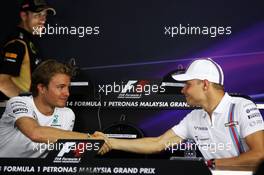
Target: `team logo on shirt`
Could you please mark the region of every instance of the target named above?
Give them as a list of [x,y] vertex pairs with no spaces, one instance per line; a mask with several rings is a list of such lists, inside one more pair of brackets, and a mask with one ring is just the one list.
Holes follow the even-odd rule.
[[238,121],[230,121],[232,122],[225,123],[225,127],[232,127],[238,125],[239,125]]
[[194,126],[194,129],[197,130],[207,131],[209,129],[207,127],[199,126]]
[[29,42],[29,45],[31,50],[33,54],[36,54],[37,52],[37,50],[35,46],[32,42]]
[[35,65],[38,65],[41,61],[41,59],[37,58],[35,58]]
[[19,34],[19,38],[22,39],[24,39],[24,35],[21,31]]
[[61,124],[59,124],[58,119],[59,116],[58,115],[54,115],[53,118],[53,120],[51,126],[61,126]]

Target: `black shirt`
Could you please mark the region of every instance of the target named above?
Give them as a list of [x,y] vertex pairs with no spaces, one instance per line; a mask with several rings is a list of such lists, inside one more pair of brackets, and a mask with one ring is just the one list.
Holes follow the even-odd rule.
[[[7,74],[12,76],[12,81],[25,92],[30,90],[29,89],[31,84],[31,76],[32,72],[36,67],[40,61],[39,52],[35,37],[30,33],[24,29],[19,27],[17,27],[14,33],[8,38],[3,47],[1,51],[0,66],[0,74]],[[1,94],[0,97],[1,99]]]

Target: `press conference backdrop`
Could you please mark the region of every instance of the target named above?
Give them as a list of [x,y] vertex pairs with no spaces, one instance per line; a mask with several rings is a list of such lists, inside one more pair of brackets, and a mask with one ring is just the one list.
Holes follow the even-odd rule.
[[[151,136],[160,134],[180,121],[191,109],[185,106],[184,100],[166,104],[162,103],[149,103],[142,106],[140,102],[147,98],[147,102],[160,102],[173,97],[172,92],[162,94],[162,89],[142,92],[137,91],[129,95],[124,89],[117,89],[115,93],[113,87],[125,87],[130,84],[153,87],[155,84],[159,88],[168,73],[186,67],[193,59],[203,57],[211,57],[222,66],[225,73],[225,87],[226,91],[250,96],[257,103],[262,104],[264,100],[264,68],[264,19],[263,8],[264,2],[260,0],[238,2],[225,0],[219,1],[190,1],[160,0],[156,1],[146,0],[142,1],[138,0],[53,0],[48,2],[57,10],[57,16],[49,16],[44,32],[39,39],[43,58],[54,58],[66,62],[73,60],[80,71],[75,81],[88,82],[79,88],[85,90],[73,90],[72,94],[78,94],[67,104],[75,110],[77,117],[75,130],[86,131],[102,130],[121,120],[133,123],[144,131],[145,135]],[[0,13],[1,20],[4,25],[0,30],[0,36],[1,44],[18,21],[19,0],[10,0],[2,2]],[[132,102],[135,94],[140,95],[133,101],[139,104]],[[93,105],[86,101],[96,101]],[[106,87],[112,88],[109,94]]]

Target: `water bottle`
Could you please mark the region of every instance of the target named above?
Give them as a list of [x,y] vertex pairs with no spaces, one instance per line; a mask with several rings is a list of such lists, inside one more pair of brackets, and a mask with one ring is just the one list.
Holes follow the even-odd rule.
[[186,149],[184,151],[184,157],[188,158],[192,158],[196,157],[196,144],[194,140],[192,139],[186,139],[184,143],[185,143],[186,147]]

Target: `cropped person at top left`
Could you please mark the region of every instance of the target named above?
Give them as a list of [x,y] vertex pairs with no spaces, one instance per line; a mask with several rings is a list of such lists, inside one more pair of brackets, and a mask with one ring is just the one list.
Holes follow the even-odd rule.
[[9,36],[1,49],[0,66],[0,100],[6,100],[12,97],[19,95],[20,93],[29,92],[31,83],[31,74],[35,68],[41,61],[39,48],[37,45],[36,39],[42,30],[46,21],[47,16],[48,12],[52,12],[55,16],[56,12],[55,9],[51,7],[43,0],[24,0],[21,4],[19,15],[20,21],[12,35]]

